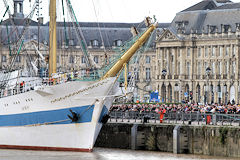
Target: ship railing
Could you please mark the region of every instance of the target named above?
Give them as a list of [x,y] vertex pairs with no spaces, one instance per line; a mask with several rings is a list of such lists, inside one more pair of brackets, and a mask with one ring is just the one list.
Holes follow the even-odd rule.
[[234,126],[240,126],[240,113],[227,114],[213,113],[208,113],[192,112],[188,113],[182,112],[170,112],[163,114],[162,119],[161,117],[161,113],[151,112],[128,111],[112,111],[109,113],[110,117],[110,118],[109,122],[128,123],[166,123],[177,124],[198,125],[217,125],[221,126],[225,125]]
[[82,81],[94,81],[99,80],[100,76],[101,76],[98,70],[95,70],[91,71],[87,71],[77,75],[78,76],[75,76],[73,80]]
[[[0,89],[0,98],[14,95],[26,92],[33,90],[37,86],[49,86],[56,85],[64,83],[71,81],[94,81],[99,79],[99,76],[98,71],[94,71],[90,72],[87,72],[83,74],[79,74],[69,73],[59,74],[55,77],[54,78],[42,77],[44,78],[35,77],[35,79],[30,80],[26,80],[24,79],[31,78],[33,77],[19,77],[3,81],[1,81],[1,85],[2,84],[6,83],[6,85]],[[21,87],[21,83],[24,82],[24,83]]]
[[[32,90],[34,90],[34,87],[37,86],[38,86],[42,85],[42,80],[36,77],[34,79],[30,80],[24,80],[24,79],[20,81],[17,80],[20,78],[13,79],[11,79],[12,81],[16,80],[15,84],[7,84],[4,88],[0,89],[0,96],[1,98],[4,97],[10,96],[26,92]],[[24,77],[25,79],[26,78],[28,77]],[[20,77],[21,78],[23,78],[23,77]]]

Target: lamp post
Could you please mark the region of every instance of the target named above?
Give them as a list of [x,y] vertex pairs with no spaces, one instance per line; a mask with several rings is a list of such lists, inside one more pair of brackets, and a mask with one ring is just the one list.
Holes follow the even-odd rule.
[[207,85],[206,98],[206,103],[208,103],[208,97],[211,95],[209,94],[208,94],[210,90],[209,83],[209,77],[211,72],[211,68],[209,67],[206,68],[207,81]]
[[[167,73],[167,70],[165,69],[162,70],[162,75],[164,78],[163,84],[164,84],[164,81],[165,81],[165,77]],[[165,97],[166,97],[166,87],[165,87],[164,93],[163,93],[164,95],[162,95],[163,96],[163,100],[165,101],[166,98]],[[164,86],[164,85],[163,85]]]

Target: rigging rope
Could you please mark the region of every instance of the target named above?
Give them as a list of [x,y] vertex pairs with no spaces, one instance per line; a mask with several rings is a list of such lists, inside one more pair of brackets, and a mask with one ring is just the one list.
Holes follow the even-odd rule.
[[69,40],[68,39],[66,26],[65,17],[64,4],[63,0],[62,1],[62,9],[63,13],[64,25],[65,36],[66,46],[70,45],[69,44]]
[[9,6],[7,6],[7,8],[5,12],[4,13],[2,20],[0,22],[0,26],[1,24],[2,23],[5,16],[9,9]]
[[[90,60],[87,49],[87,44],[84,38],[82,31],[78,22],[74,11],[71,3],[70,0],[66,0],[67,5],[70,13],[71,19],[72,17],[72,23],[75,28],[76,31],[78,36],[77,36],[79,43],[80,41],[80,46],[83,52],[86,59],[86,60],[87,64],[86,62],[88,68],[92,68],[92,63],[91,65]],[[75,20],[75,24],[73,21],[73,20]]]
[[94,12],[97,20],[98,28],[100,36],[103,46],[104,52],[106,53],[105,43],[104,42],[102,34],[100,27],[98,18],[95,5],[93,0],[92,1],[92,3],[94,8]]
[[8,39],[9,53],[10,57],[12,55],[11,50],[10,39],[9,34],[8,25],[6,24],[7,35]]

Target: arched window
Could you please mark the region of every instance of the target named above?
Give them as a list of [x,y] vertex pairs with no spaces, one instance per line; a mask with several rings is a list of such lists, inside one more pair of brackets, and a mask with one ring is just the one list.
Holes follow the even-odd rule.
[[85,57],[83,55],[81,58],[81,61],[84,65],[86,62]]
[[94,62],[97,63],[98,63],[98,56],[94,56]]
[[72,55],[70,55],[69,59],[69,63],[74,63],[74,56]]
[[6,55],[2,55],[2,62],[6,62],[7,60]]
[[151,73],[150,68],[146,68],[146,79],[148,82],[151,78]]
[[21,62],[21,58],[20,55],[18,55],[15,60],[16,62],[20,63]]
[[150,62],[150,56],[146,56],[146,63],[149,64]]

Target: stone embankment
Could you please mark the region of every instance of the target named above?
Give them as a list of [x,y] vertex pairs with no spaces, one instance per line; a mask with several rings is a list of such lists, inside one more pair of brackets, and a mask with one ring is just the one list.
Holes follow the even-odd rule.
[[143,124],[139,123],[106,123],[103,127],[96,142],[96,147],[118,148],[125,149],[138,149],[156,151],[179,153],[183,153],[198,154],[216,156],[236,157],[240,157],[240,127],[224,126],[193,126],[185,125],[163,124],[153,124],[147,123]]

